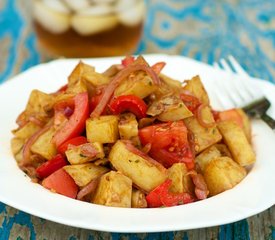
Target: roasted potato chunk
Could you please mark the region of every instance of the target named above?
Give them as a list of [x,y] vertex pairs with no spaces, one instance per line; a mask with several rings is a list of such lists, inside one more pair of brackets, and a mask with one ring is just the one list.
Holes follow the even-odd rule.
[[182,83],[180,81],[173,79],[170,77],[166,75],[161,73],[160,75],[160,79],[172,89],[176,92],[178,92],[182,85]]
[[248,117],[245,112],[241,109],[235,108],[231,108],[233,109],[230,109],[218,112],[218,121],[233,121],[237,124],[243,129],[248,141],[251,142],[251,125]]
[[144,156],[138,155],[129,150],[126,146],[124,142],[118,140],[112,148],[108,158],[114,167],[114,168],[121,172],[125,175],[132,179],[133,183],[135,184],[140,188],[148,192],[149,192],[159,185],[164,182],[167,177],[167,172],[165,168],[161,164],[144,154]]
[[90,118],[86,120],[86,133],[88,141],[90,142],[109,143],[113,143],[117,140],[119,136],[118,125],[118,116],[112,115],[107,115],[105,116],[101,116],[98,118]]
[[22,152],[25,141],[24,139],[18,138],[12,138],[11,143],[11,149],[14,156],[17,162],[19,163],[23,158]]
[[248,141],[251,142],[251,124],[249,119],[246,113],[241,109],[236,109],[240,116],[241,116],[243,125],[243,129],[244,131]]
[[82,80],[81,79],[78,81],[72,86],[69,85],[66,91],[68,93],[66,94],[71,94],[75,95],[81,93],[86,92],[88,91],[86,83]]
[[130,113],[126,113],[120,115],[118,127],[119,131],[120,138],[126,140],[130,140],[137,137],[138,135],[138,123],[134,114]]
[[109,169],[101,166],[97,166],[93,163],[84,163],[86,164],[68,165],[62,168],[74,179],[74,180],[76,184],[80,187],[84,187],[86,185],[91,181],[95,179],[105,173],[109,171]]
[[18,129],[18,130],[13,131],[15,137],[17,138],[26,139],[30,137],[36,132],[42,128],[36,124],[32,122],[27,122],[29,123],[26,123],[23,127]]
[[89,162],[93,161],[97,159],[103,159],[105,155],[104,152],[102,144],[97,142],[93,142],[95,143],[88,143],[77,146],[72,147],[74,148],[69,149],[65,152],[67,159],[70,163],[71,164],[80,164]]
[[54,96],[51,95],[38,90],[33,90],[29,98],[28,103],[26,107],[26,112],[36,113],[41,114],[44,116],[46,116],[48,115],[48,111],[52,106],[54,100]]
[[204,178],[208,187],[210,196],[212,196],[232,188],[242,180],[246,175],[246,171],[243,167],[239,165],[230,158],[226,157],[219,157],[209,162],[209,163],[206,167],[204,174]]
[[132,187],[132,180],[121,173],[120,172],[110,171],[102,176],[100,180],[99,184],[93,197],[92,200],[93,203],[103,205],[117,207],[123,207],[127,208],[131,207]]
[[109,82],[109,78],[103,75],[96,72],[94,67],[84,63],[81,60],[74,69],[68,78],[68,82],[69,86],[75,85],[78,81],[83,80],[84,80],[90,83],[96,87],[97,86],[101,85],[106,84]]
[[202,112],[202,116],[201,116],[205,122],[209,123],[213,123],[213,127],[202,127],[198,120],[195,116],[184,119],[184,121],[188,129],[193,133],[196,145],[195,148],[196,153],[198,153],[202,151],[208,147],[218,142],[222,139],[222,137],[219,131],[216,126],[213,116],[209,107],[205,106]]
[[184,90],[186,90],[190,92],[196,97],[198,98],[200,102],[205,104],[208,105],[209,105],[209,98],[207,93],[201,81],[199,76],[195,76],[190,80],[185,81],[186,83],[185,87],[184,85]]
[[114,93],[115,96],[126,95],[134,95],[139,97],[143,99],[144,98],[148,96],[156,90],[156,85],[154,85],[151,78],[143,73],[142,71],[135,76],[122,82],[116,89]]
[[40,136],[34,143],[31,147],[31,150],[32,152],[41,156],[48,160],[52,158],[56,155],[57,151],[55,144],[53,143],[52,142],[53,135],[55,134],[55,130],[54,127],[51,127],[51,128]]
[[147,202],[145,196],[145,194],[141,191],[137,189],[132,189],[132,193],[131,206],[133,208],[146,208],[147,206]]
[[206,149],[197,156],[196,155],[195,161],[202,173],[206,170],[205,169],[210,161],[216,158],[221,157],[221,153],[220,152],[215,145],[212,145],[212,146]]
[[221,156],[225,156],[231,158],[233,158],[231,153],[227,146],[225,144],[219,143],[214,145],[219,151],[221,155]]
[[18,129],[14,130],[13,129],[14,138],[12,138],[11,143],[11,148],[12,152],[15,157],[16,161],[19,162],[22,160],[22,150],[25,143],[27,139],[31,137],[36,132],[42,128],[32,122],[28,122],[22,127]]
[[172,183],[169,190],[172,192],[177,193],[182,193],[184,192],[188,193],[193,194],[194,190],[194,186],[190,175],[188,175],[188,171],[184,163],[174,163],[168,170],[168,178],[172,180]]
[[235,161],[242,166],[247,166],[255,162],[256,158],[256,157],[251,145],[249,143],[242,128],[239,127],[235,122],[231,121],[223,121],[218,123],[218,127],[222,135],[224,140],[230,151]]
[[191,111],[187,108],[183,102],[178,96],[174,95],[169,95],[171,96],[166,96],[155,101],[151,104],[147,111],[147,114],[152,116],[156,116],[160,121],[174,121],[183,120],[181,119],[187,118],[193,115]]

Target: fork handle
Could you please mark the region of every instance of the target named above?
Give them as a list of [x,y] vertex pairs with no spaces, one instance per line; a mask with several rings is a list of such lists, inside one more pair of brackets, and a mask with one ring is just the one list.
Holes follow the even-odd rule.
[[261,118],[262,120],[270,126],[268,127],[272,127],[270,128],[275,129],[275,120],[270,117],[265,113],[261,116]]

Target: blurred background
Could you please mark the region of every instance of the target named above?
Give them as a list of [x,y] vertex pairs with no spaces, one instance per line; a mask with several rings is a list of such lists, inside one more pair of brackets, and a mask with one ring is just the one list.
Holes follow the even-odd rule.
[[[46,0],[28,1],[20,0],[0,0],[0,83],[5,82],[13,76],[35,65],[65,56],[79,57],[107,56],[129,54],[164,53],[181,55],[210,64],[229,55],[233,55],[250,75],[275,83],[275,0],[176,0],[152,0],[140,1],[120,0],[115,15],[109,16],[115,12],[106,5],[111,4],[112,0]],[[169,233],[141,234],[136,235],[126,234],[112,234],[83,230],[50,222],[30,215],[7,206],[0,202],[0,239],[53,239],[58,236],[68,239],[170,239],[275,239],[274,207],[262,213],[235,223],[211,228]],[[74,19],[72,24],[68,24],[68,16]],[[32,9],[36,9],[33,18]]]

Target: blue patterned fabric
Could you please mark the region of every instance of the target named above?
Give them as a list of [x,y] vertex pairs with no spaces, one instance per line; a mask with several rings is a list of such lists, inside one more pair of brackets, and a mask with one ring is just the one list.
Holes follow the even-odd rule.
[[[147,0],[147,18],[143,38],[136,53],[168,53],[182,55],[211,64],[216,61],[231,54],[237,59],[250,75],[264,79],[275,83],[275,0],[221,0],[217,1],[209,0]],[[12,76],[41,62],[43,57],[37,49],[35,35],[31,28],[29,15],[21,11],[24,1],[8,0],[1,0],[0,8],[0,83],[6,81]],[[0,239],[10,239],[11,233],[16,226],[25,227],[29,232],[29,239],[36,239],[35,225],[33,221],[33,216],[20,211],[8,211],[8,206],[0,202],[0,215],[4,220],[0,224]],[[217,239],[250,239],[247,219],[235,223],[219,226]],[[173,239],[180,235],[182,239],[188,239],[192,234],[186,231],[182,232],[157,233],[141,235],[112,233],[109,237],[116,239],[124,238],[129,239]],[[87,234],[88,239],[100,239],[101,233],[92,232]],[[275,239],[275,230],[271,225],[269,239]],[[43,227],[48,226],[49,222],[41,219],[39,223]],[[79,239],[74,234],[67,239]]]
[[154,52],[162,52],[178,54],[190,57],[211,64],[221,58],[226,57],[231,54],[239,61],[250,74],[274,82],[275,68],[275,1],[246,0],[238,1],[224,1],[203,0],[183,1],[178,0],[162,1],[152,0],[148,2],[148,17],[145,29],[145,34],[140,49],[141,52],[147,51]]

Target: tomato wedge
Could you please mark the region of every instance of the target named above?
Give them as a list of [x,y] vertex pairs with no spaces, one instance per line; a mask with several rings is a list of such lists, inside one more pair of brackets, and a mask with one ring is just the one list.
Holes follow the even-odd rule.
[[85,128],[85,122],[89,115],[89,105],[88,94],[89,93],[85,92],[84,93],[80,93],[74,97],[74,109],[73,113],[63,127],[58,130],[53,137],[52,141],[54,142],[57,147],[57,148],[66,141],[70,139],[80,135],[83,131]]
[[129,56],[131,55],[127,56],[123,59],[121,60],[121,64],[125,67],[129,66],[131,64],[135,61],[135,57],[133,56]]
[[140,98],[134,95],[123,95],[116,98],[111,102],[109,107],[113,114],[119,114],[126,111],[129,111],[136,115],[137,118],[141,118],[146,117],[147,106],[145,102]]
[[176,122],[171,122],[159,124],[154,125],[143,128],[139,130],[139,137],[142,145],[151,144],[151,148],[149,152],[150,156],[161,163],[166,167],[169,167],[178,162],[184,162],[189,170],[194,168],[194,157],[190,145],[188,141],[188,132],[186,127],[183,121],[178,121]]
[[50,190],[65,196],[72,198],[76,198],[78,191],[78,187],[71,176],[62,168],[61,168],[50,175],[42,181],[42,185],[46,188]]
[[51,159],[41,165],[36,169],[36,174],[37,172],[38,177],[43,178],[44,178],[48,176],[62,167],[67,165],[67,163],[66,161],[61,154],[58,154]]
[[67,150],[69,145],[71,145],[78,146],[88,142],[86,137],[82,136],[80,136],[70,139],[62,144],[58,147],[58,152],[64,155]]
[[173,182],[169,179],[168,179],[160,185],[154,189],[146,196],[146,200],[149,207],[153,208],[165,206],[166,207],[175,206],[177,205],[190,203],[194,201],[190,194],[186,193],[173,193],[169,192],[169,188]]

